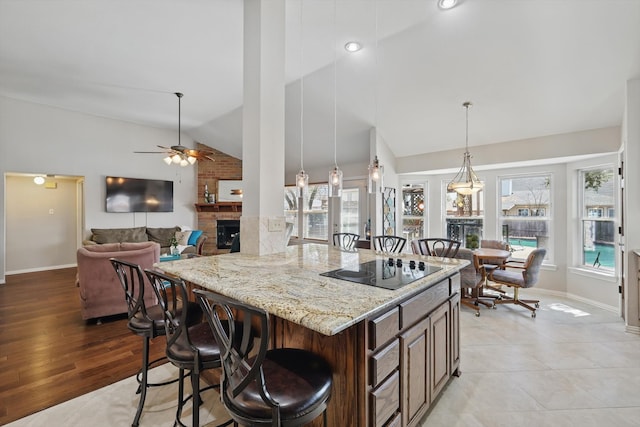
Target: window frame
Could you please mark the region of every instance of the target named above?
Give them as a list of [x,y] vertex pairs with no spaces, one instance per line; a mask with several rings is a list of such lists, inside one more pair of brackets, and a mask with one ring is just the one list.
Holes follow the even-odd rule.
[[[546,238],[545,247],[548,251],[542,264],[549,265],[554,264],[554,243],[555,213],[553,208],[555,193],[555,180],[554,173],[550,171],[538,171],[528,173],[497,175],[496,180],[497,191],[496,198],[496,230],[503,230],[506,221],[522,222],[527,221],[546,222],[547,236],[541,236]],[[513,185],[505,185],[506,180],[526,179],[527,178],[545,178],[549,180],[548,191],[548,199],[547,204],[532,208],[531,206],[527,206],[528,216],[514,215],[504,215],[502,205],[503,189],[512,189]],[[526,259],[526,249],[518,254],[518,246],[514,245],[510,242],[512,249],[512,260],[523,261]],[[523,248],[528,245],[522,245]],[[533,210],[535,214],[531,214]]]
[[[575,257],[575,268],[610,277],[617,277],[619,266],[616,243],[618,218],[616,212],[619,212],[619,201],[616,171],[616,165],[610,163],[601,165],[593,166],[582,168],[576,170],[577,176],[578,193],[577,204],[578,218],[576,235],[578,252]],[[593,262],[593,264],[586,262],[585,249],[585,222],[598,222],[611,224],[611,245],[613,253],[613,267],[602,267],[601,263],[597,268]],[[612,197],[613,207],[598,206],[590,208],[586,207],[586,199],[585,176],[589,171],[607,170],[611,171],[611,185],[613,185]],[[591,214],[595,211],[599,212],[600,216]],[[598,256],[595,261],[599,260]]]

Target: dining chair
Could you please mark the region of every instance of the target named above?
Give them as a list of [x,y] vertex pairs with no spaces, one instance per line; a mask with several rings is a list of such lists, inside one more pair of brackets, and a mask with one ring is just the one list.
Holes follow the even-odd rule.
[[[156,293],[164,314],[165,335],[167,340],[166,353],[168,360],[179,369],[178,404],[174,425],[185,426],[181,420],[182,412],[186,403],[191,399],[192,405],[192,427],[199,427],[199,407],[202,402],[200,393],[206,390],[219,387],[217,383],[204,388],[200,388],[200,375],[204,370],[221,368],[221,354],[220,347],[213,334],[207,322],[203,321],[202,311],[199,304],[189,301],[186,286],[183,280],[177,277],[167,275],[157,271],[148,269],[144,270]],[[191,381],[192,394],[184,397],[184,387],[185,371],[187,371]],[[218,426],[225,426],[230,424],[233,420],[227,420]]]
[[[322,413],[325,427],[327,423],[326,410],[332,387],[332,368],[320,355],[305,350],[292,348],[269,348],[271,344],[269,314],[264,310],[212,292],[198,289],[194,291],[216,340],[220,344],[223,370],[221,381],[221,400],[234,421],[234,425],[259,426],[299,426],[309,423]],[[250,342],[247,338],[251,330],[255,331],[257,351],[250,351]],[[241,324],[242,334],[234,334],[233,328],[225,328],[225,324],[232,325]]]
[[[515,304],[526,308],[531,311],[531,317],[536,318],[536,309],[539,308],[539,300],[524,300],[519,298],[519,290],[522,288],[529,288],[534,286],[538,283],[540,268],[546,254],[546,249],[539,248],[532,251],[528,256],[525,262],[516,264],[516,261],[512,261],[505,265],[505,269],[495,269],[489,273],[489,280],[513,288],[513,297],[504,295],[495,301],[496,304]],[[534,306],[528,305],[533,303]]]
[[391,235],[381,235],[379,236],[374,236],[373,239],[374,245],[374,249],[387,253],[393,254],[397,254],[401,253],[406,243],[406,239],[402,237]]
[[350,250],[355,248],[356,242],[360,239],[360,235],[357,234],[344,232],[345,233],[333,233],[333,245],[345,249]]
[[464,248],[460,248],[454,258],[468,260],[469,264],[460,270],[461,278],[461,304],[466,306],[475,310],[475,316],[479,318],[480,314],[479,305],[481,304],[492,308],[496,308],[493,299],[482,297],[480,291],[485,282],[485,277],[486,273],[483,266],[474,255],[472,250]]
[[454,258],[458,252],[461,242],[456,240],[441,238],[425,238],[421,239],[416,239],[412,241],[412,250],[414,254],[443,257],[450,258]]
[[[140,398],[132,426],[138,427],[142,413],[148,388],[154,386],[161,386],[176,382],[178,378],[160,383],[148,383],[148,369],[167,358],[163,357],[149,362],[149,347],[151,339],[165,334],[164,313],[159,304],[147,305],[145,301],[145,289],[152,291],[140,265],[123,260],[111,258],[110,261],[123,288],[127,305],[128,322],[127,327],[135,334],[143,338],[142,365],[136,377],[139,385],[136,394],[140,394]],[[157,301],[154,296],[153,301]]]

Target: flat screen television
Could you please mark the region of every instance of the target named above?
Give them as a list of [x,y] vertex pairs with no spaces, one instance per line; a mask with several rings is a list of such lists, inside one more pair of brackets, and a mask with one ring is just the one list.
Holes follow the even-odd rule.
[[106,211],[115,213],[130,212],[173,212],[173,181],[142,179],[106,176]]

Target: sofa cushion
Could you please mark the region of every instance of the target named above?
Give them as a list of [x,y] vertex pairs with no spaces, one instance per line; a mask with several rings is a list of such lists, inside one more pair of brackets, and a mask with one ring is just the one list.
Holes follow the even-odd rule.
[[132,228],[120,228],[104,229],[92,228],[91,230],[93,234],[92,240],[101,244],[109,243],[132,242],[145,242],[149,240],[146,231],[146,227],[136,227]]
[[160,244],[161,247],[169,247],[171,239],[174,237],[176,231],[180,231],[180,227],[170,227],[166,228],[146,228],[146,232],[149,240]]

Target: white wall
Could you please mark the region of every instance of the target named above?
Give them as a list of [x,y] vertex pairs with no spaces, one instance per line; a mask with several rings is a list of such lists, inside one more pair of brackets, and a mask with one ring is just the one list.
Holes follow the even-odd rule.
[[[197,219],[193,204],[196,200],[196,167],[167,166],[162,160],[162,154],[134,154],[133,151],[154,151],[157,145],[169,146],[177,143],[177,132],[159,129],[57,109],[0,96],[0,176],[8,172],[53,174],[85,177],[85,229],[111,227],[195,225]],[[105,212],[105,179],[107,175],[140,178],[174,180],[174,213],[131,213],[117,214]],[[6,247],[5,182],[0,188],[0,207],[5,225],[0,230],[0,283],[4,282]],[[183,145],[192,146],[194,142],[182,136]]]

